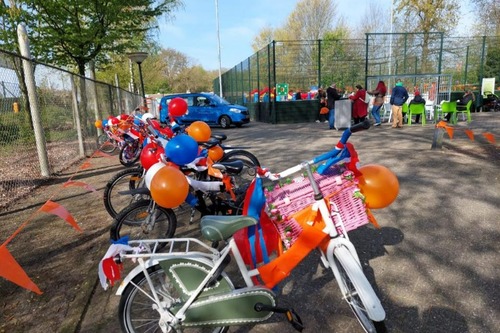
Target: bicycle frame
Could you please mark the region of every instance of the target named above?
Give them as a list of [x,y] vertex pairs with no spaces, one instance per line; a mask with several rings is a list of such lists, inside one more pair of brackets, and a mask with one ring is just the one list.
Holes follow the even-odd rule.
[[[122,295],[128,285],[132,284],[137,288],[133,281],[134,277],[143,272],[150,290],[138,289],[156,304],[155,308],[160,314],[159,324],[163,332],[170,332],[169,327],[176,327],[180,326],[190,308],[211,281],[223,272],[228,258],[231,253],[236,262],[239,273],[245,282],[247,288],[264,288],[254,284],[254,278],[260,275],[259,268],[249,269],[244,261],[241,252],[232,236],[227,239],[226,245],[219,251],[194,238],[181,238],[135,241],[130,241],[129,245],[147,246],[152,250],[148,253],[120,254],[120,259],[137,259],[138,265],[125,278],[115,294]],[[338,209],[334,208],[332,213],[313,176],[311,166],[322,161],[332,164],[346,158],[341,155],[337,158],[342,149],[338,149],[313,159],[302,163],[277,174],[266,173],[260,172],[261,176],[276,180],[286,177],[302,170],[306,171],[315,196],[314,206],[318,210],[325,225],[323,232],[329,236],[328,245],[320,250],[322,262],[326,268],[331,268],[343,296],[350,299],[348,287],[344,283],[345,279],[342,275],[335,258],[341,262],[358,267],[354,270],[343,267],[344,271],[352,273],[349,277],[352,282],[370,320],[381,323],[385,318],[385,312],[380,302],[369,285],[362,271],[360,261],[354,246],[350,241],[342,222],[336,223],[331,216],[338,214]],[[169,311],[162,303],[148,272],[149,268],[161,262],[170,260],[175,258],[182,258],[187,261],[194,260],[206,262],[210,269],[196,288],[190,291],[189,296],[175,314]],[[245,217],[240,220],[233,216],[235,225],[230,229],[233,233],[240,229],[258,223],[253,217]],[[167,243],[164,249],[165,253],[156,253],[159,243]],[[202,220],[202,233],[207,236],[206,229],[210,229],[209,221],[205,230]],[[216,230],[215,234],[222,240],[224,232]],[[175,251],[176,245],[183,245],[184,251]],[[347,142],[350,132],[341,139]],[[213,216],[212,220],[216,220],[221,217]],[[202,250],[191,249],[197,246]],[[364,321],[356,314],[360,322]],[[176,277],[182,280],[182,276]],[[212,241],[216,240],[205,237]]]

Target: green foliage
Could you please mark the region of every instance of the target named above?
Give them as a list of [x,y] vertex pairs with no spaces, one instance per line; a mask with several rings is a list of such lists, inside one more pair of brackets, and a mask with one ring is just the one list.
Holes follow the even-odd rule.
[[37,36],[38,43],[34,43],[34,47],[39,49],[44,61],[62,66],[76,66],[80,75],[85,75],[85,65],[91,61],[98,63],[107,63],[110,54],[123,54],[129,51],[137,49],[149,36],[150,31],[157,26],[155,18],[170,14],[179,4],[179,0],[127,0],[90,1],[72,0],[24,0],[29,11],[37,24],[33,28]]

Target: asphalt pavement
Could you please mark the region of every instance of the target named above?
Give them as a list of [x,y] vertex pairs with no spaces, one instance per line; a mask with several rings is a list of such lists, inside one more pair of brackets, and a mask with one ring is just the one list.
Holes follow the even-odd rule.
[[[396,201],[387,208],[372,210],[382,229],[364,226],[350,233],[351,240],[355,243],[366,274],[380,297],[387,314],[386,324],[389,332],[411,333],[416,332],[496,333],[500,331],[500,272],[499,268],[500,238],[499,226],[500,218],[500,112],[472,113],[473,122],[469,124],[461,121],[453,127],[453,140],[444,134],[442,149],[431,149],[435,131],[434,124],[405,126],[401,129],[393,129],[388,123],[352,135],[351,140],[358,152],[361,164],[381,164],[391,169],[398,177],[400,188]],[[302,318],[306,332],[356,333],[362,331],[346,303],[341,300],[340,292],[331,272],[322,267],[318,256],[313,252],[278,286],[278,305],[294,308]],[[91,260],[75,261],[65,265],[80,265],[83,273],[80,293],[71,300],[71,309],[53,330],[68,332],[118,332],[117,315],[119,297],[113,294],[117,287],[104,292],[97,282],[97,264],[108,245],[106,224],[96,228],[96,217],[105,216],[104,206],[91,196],[92,203],[82,201],[88,198],[81,197],[75,209],[92,209],[77,220],[83,227],[93,225],[92,230],[85,230],[82,236],[93,242]],[[342,132],[329,129],[326,123],[285,124],[275,125],[254,122],[239,128],[225,130],[213,128],[212,132],[222,132],[228,135],[228,145],[244,145],[259,158],[262,165],[277,172],[333,148]],[[102,194],[102,184],[121,168],[117,158],[101,158],[94,173],[84,181],[101,185],[96,187],[98,194]],[[275,315],[270,321],[259,325],[231,328],[230,332],[293,332],[293,328],[281,316]],[[176,235],[195,236],[198,232],[197,225],[181,223]],[[49,293],[57,294],[57,286],[47,282],[41,285]],[[32,325],[28,331],[38,332],[39,327]],[[39,320],[35,308],[31,320]],[[0,325],[7,333],[10,326]]]

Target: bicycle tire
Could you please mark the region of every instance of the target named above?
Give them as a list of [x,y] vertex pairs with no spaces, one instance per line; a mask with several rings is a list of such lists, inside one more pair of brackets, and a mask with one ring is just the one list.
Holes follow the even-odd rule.
[[[131,239],[139,240],[140,239],[155,239],[172,238],[175,233],[177,225],[177,219],[173,210],[155,205],[152,209],[154,215],[150,214],[149,208],[153,200],[140,200],[122,210],[116,217],[110,229],[110,239],[117,240],[126,235]],[[160,248],[162,244],[165,245],[165,243],[160,243]],[[153,221],[149,220],[154,217]]]
[[[158,311],[154,310],[151,299],[143,293],[150,290],[145,274],[142,272],[135,276],[125,289],[120,299],[119,308],[119,320],[123,332],[131,333],[154,332],[160,331],[158,325],[160,317]],[[173,287],[174,283],[169,283],[170,279],[159,264],[148,268],[149,275],[160,297],[166,298],[170,301],[174,299],[179,300]],[[202,333],[206,332],[217,333],[224,333],[228,331],[228,327],[201,327],[199,328],[194,327],[190,328],[183,328],[181,332],[188,333]],[[222,274],[223,278],[232,286],[232,283],[226,274]],[[170,302],[164,302],[172,304],[171,308],[180,305]],[[138,322],[139,327],[135,327],[135,322]],[[150,304],[152,306],[144,306]]]
[[96,140],[97,148],[101,151],[105,153],[113,153],[117,148],[117,146],[114,141],[109,138],[107,134],[103,134],[99,135]]
[[367,333],[387,333],[384,321],[385,318],[379,321],[374,321],[369,318],[367,313],[365,304],[370,300],[370,304],[376,304],[382,308],[378,297],[363,272],[361,267],[346,247],[336,247],[334,251],[333,259],[339,271],[341,281],[338,281],[344,299],[348,304],[360,324]]
[[130,144],[125,145],[120,151],[119,158],[120,163],[124,166],[126,167],[130,167],[134,165],[139,160],[141,152],[141,147],[137,141],[136,143]]
[[142,199],[148,199],[151,197],[147,195],[123,195],[118,192],[131,190],[143,185],[143,179],[144,169],[141,167],[137,167],[124,170],[116,174],[109,180],[104,189],[103,198],[103,202],[106,210],[112,218],[115,218],[118,213],[126,207],[135,202]]
[[233,161],[238,160],[242,161],[244,165],[243,170],[237,175],[232,176],[235,180],[235,185],[237,188],[241,186],[245,186],[249,184],[255,177],[256,167],[260,167],[260,163],[256,156],[249,152],[249,151],[239,149],[225,152],[223,157],[219,162],[229,162]]

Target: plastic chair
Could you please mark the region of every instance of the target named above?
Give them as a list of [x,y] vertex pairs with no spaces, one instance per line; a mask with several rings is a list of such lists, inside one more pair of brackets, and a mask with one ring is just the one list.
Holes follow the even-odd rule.
[[[449,113],[451,113],[451,123],[456,123],[456,111],[457,113],[456,106],[456,101],[443,101],[441,104],[440,110],[437,112],[441,113],[441,117],[444,118],[444,114]],[[437,122],[437,117],[436,120]]]
[[407,103],[403,103],[402,108],[402,112],[403,124],[405,120],[403,119],[408,116],[409,108],[408,104]]
[[410,104],[409,106],[408,119],[408,125],[411,125],[412,120],[412,116],[417,114],[421,115],[422,121],[422,126],[426,124],[426,113],[425,104]]
[[470,123],[471,121],[471,117],[470,110],[472,106],[473,100],[470,100],[465,106],[461,106],[461,107],[465,107],[465,109],[458,109],[459,106],[457,106],[456,114],[457,113],[462,113],[463,118],[465,121],[465,116],[467,116],[467,122]]

